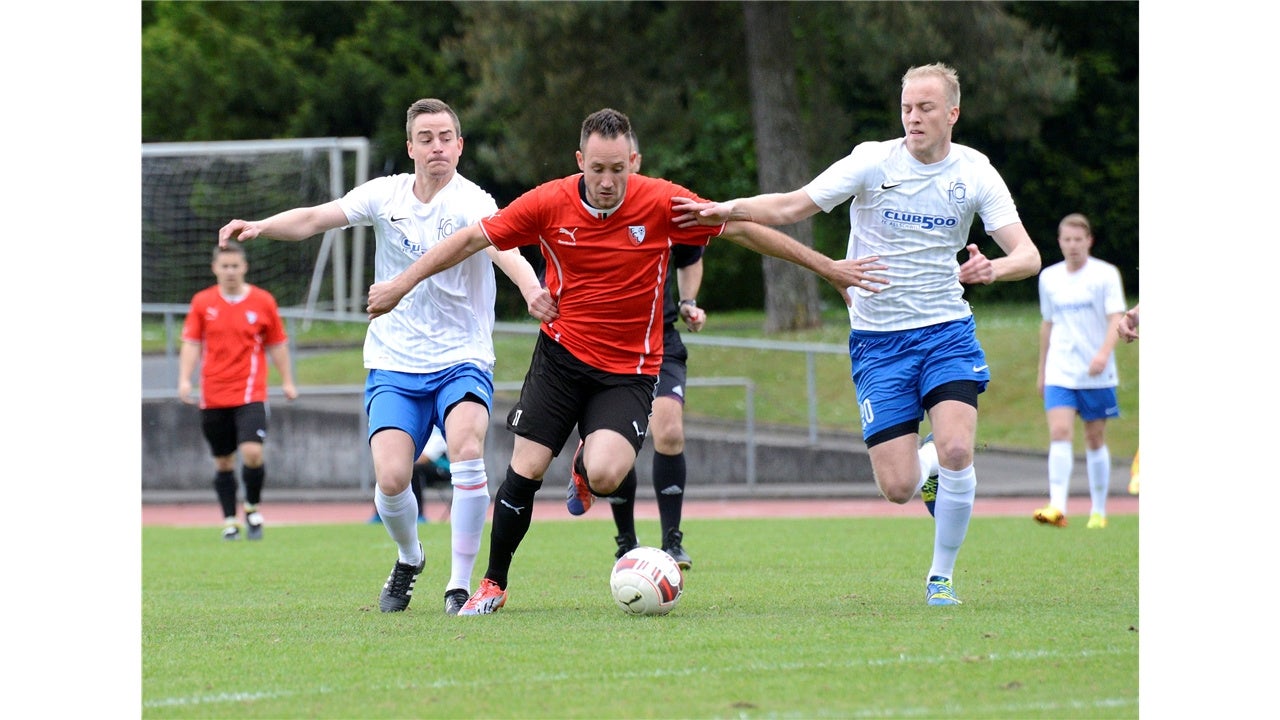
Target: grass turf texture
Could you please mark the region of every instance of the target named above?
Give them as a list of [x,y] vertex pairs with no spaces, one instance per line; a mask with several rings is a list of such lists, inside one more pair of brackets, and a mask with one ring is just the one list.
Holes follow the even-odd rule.
[[[1113,516],[1106,531],[1046,528],[1026,518],[974,518],[959,561],[956,586],[962,607],[926,607],[923,595],[934,529],[930,518],[691,520],[684,524],[687,548],[696,562],[679,605],[664,617],[628,617],[615,606],[607,588],[614,547],[610,520],[536,521],[514,560],[507,606],[491,617],[445,617],[441,598],[448,573],[448,524],[420,525],[428,560],[407,613],[380,614],[376,599],[396,554],[381,525],[269,526],[264,542],[223,542],[216,528],[145,527],[142,531],[142,717],[345,718],[349,717],[628,718],[816,717],[1129,718],[1138,717],[1138,516]],[[641,542],[657,543],[657,521],[638,522]],[[482,575],[488,550],[487,529],[475,581]]]

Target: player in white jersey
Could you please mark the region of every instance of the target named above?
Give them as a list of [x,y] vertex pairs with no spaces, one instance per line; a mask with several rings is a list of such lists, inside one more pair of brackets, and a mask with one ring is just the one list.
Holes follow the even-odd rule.
[[[420,456],[435,424],[444,429],[453,488],[450,518],[452,541],[451,576],[445,587],[445,612],[454,615],[466,600],[490,500],[483,453],[493,395],[494,263],[519,287],[532,316],[545,321],[556,318],[555,304],[519,250],[501,252],[491,248],[416,286],[391,312],[370,322],[363,355],[367,373],[365,401],[376,484],[374,503],[380,519],[398,548],[398,559],[380,594],[379,607],[384,613],[405,610],[426,560],[417,532],[418,502],[411,488],[414,461]],[[407,152],[414,162],[415,173],[371,179],[338,200],[311,207],[292,209],[259,221],[232,220],[220,230],[219,244],[262,237],[298,241],[341,226],[372,225],[376,236],[375,282],[394,278],[440,240],[498,210],[490,195],[455,171],[464,146],[458,116],[444,101],[422,98],[407,110]]]
[[1067,526],[1067,500],[1073,465],[1073,434],[1075,417],[1079,416],[1084,426],[1087,476],[1091,499],[1091,512],[1087,529],[1106,528],[1106,504],[1110,483],[1111,460],[1105,434],[1107,420],[1121,415],[1116,390],[1118,379],[1114,354],[1118,327],[1127,307],[1120,274],[1115,266],[1090,255],[1094,240],[1087,217],[1073,212],[1059,222],[1058,241],[1064,260],[1044,269],[1039,278],[1039,294],[1042,319],[1037,387],[1043,397],[1050,437],[1048,454],[1049,504],[1032,513],[1037,522],[1058,527]]
[[[955,561],[969,525],[976,485],[973,460],[977,421],[977,399],[989,380],[988,368],[961,285],[1025,279],[1040,271],[1040,254],[1022,225],[1006,185],[982,153],[951,142],[952,129],[959,116],[960,87],[955,70],[941,63],[910,68],[902,79],[901,116],[905,137],[890,141],[862,143],[804,187],[787,193],[770,193],[719,203],[674,202],[678,224],[711,224],[744,218],[771,225],[789,225],[851,199],[848,259],[877,259],[859,285],[851,287],[849,354],[865,440],[879,490],[891,503],[906,504],[919,489],[935,517],[933,562],[925,581],[928,605],[959,605],[952,583]],[[976,214],[1005,255],[990,259],[967,239]],[[919,425],[927,411],[933,433],[920,445]],[[956,254],[967,249],[968,259],[958,264]]]

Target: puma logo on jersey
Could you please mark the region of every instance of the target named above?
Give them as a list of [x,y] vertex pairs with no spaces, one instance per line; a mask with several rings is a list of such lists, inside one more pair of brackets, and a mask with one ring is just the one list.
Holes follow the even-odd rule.
[[569,240],[567,241],[557,238],[557,242],[561,244],[576,245],[576,234],[578,227],[571,231],[562,227],[558,229],[557,234],[569,235]]

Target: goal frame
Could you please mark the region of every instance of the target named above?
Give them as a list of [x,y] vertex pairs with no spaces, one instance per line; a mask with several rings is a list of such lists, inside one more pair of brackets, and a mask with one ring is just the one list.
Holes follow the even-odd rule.
[[[368,166],[370,151],[370,140],[364,137],[312,138],[148,143],[142,143],[142,158],[202,155],[217,156],[276,153],[325,152],[329,153],[329,199],[340,199],[347,191],[344,180],[344,160],[347,153],[354,154],[354,187],[369,180]],[[366,226],[357,226],[353,228],[336,228],[325,233],[313,272],[306,305],[306,317],[314,313],[326,267],[331,263],[334,294],[334,310],[338,313],[357,312],[361,304],[363,285],[366,239]],[[346,246],[347,230],[351,230],[351,266],[348,272]]]

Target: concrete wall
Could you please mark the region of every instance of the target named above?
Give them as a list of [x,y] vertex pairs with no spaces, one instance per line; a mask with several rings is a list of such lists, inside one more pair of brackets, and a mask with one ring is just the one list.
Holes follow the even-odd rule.
[[[865,449],[853,434],[825,437],[811,445],[805,432],[757,431],[754,457],[755,484],[749,483],[748,445],[743,426],[703,425],[690,421],[686,426],[686,458],[690,496],[726,496],[768,493],[791,494],[811,485],[822,485],[825,493],[875,495],[875,489]],[[305,396],[294,402],[272,401],[269,406],[269,433],[266,446],[268,487],[274,489],[302,489],[372,494],[373,480],[361,395]],[[210,490],[213,476],[212,460],[200,429],[200,410],[171,398],[142,401],[142,491]],[[495,405],[486,446],[486,468],[493,488],[504,478],[514,439],[505,427],[506,405]],[[575,433],[547,472],[547,481],[557,486],[568,478],[569,463],[578,438]],[[640,495],[651,494],[652,444],[647,442],[636,462]]]

